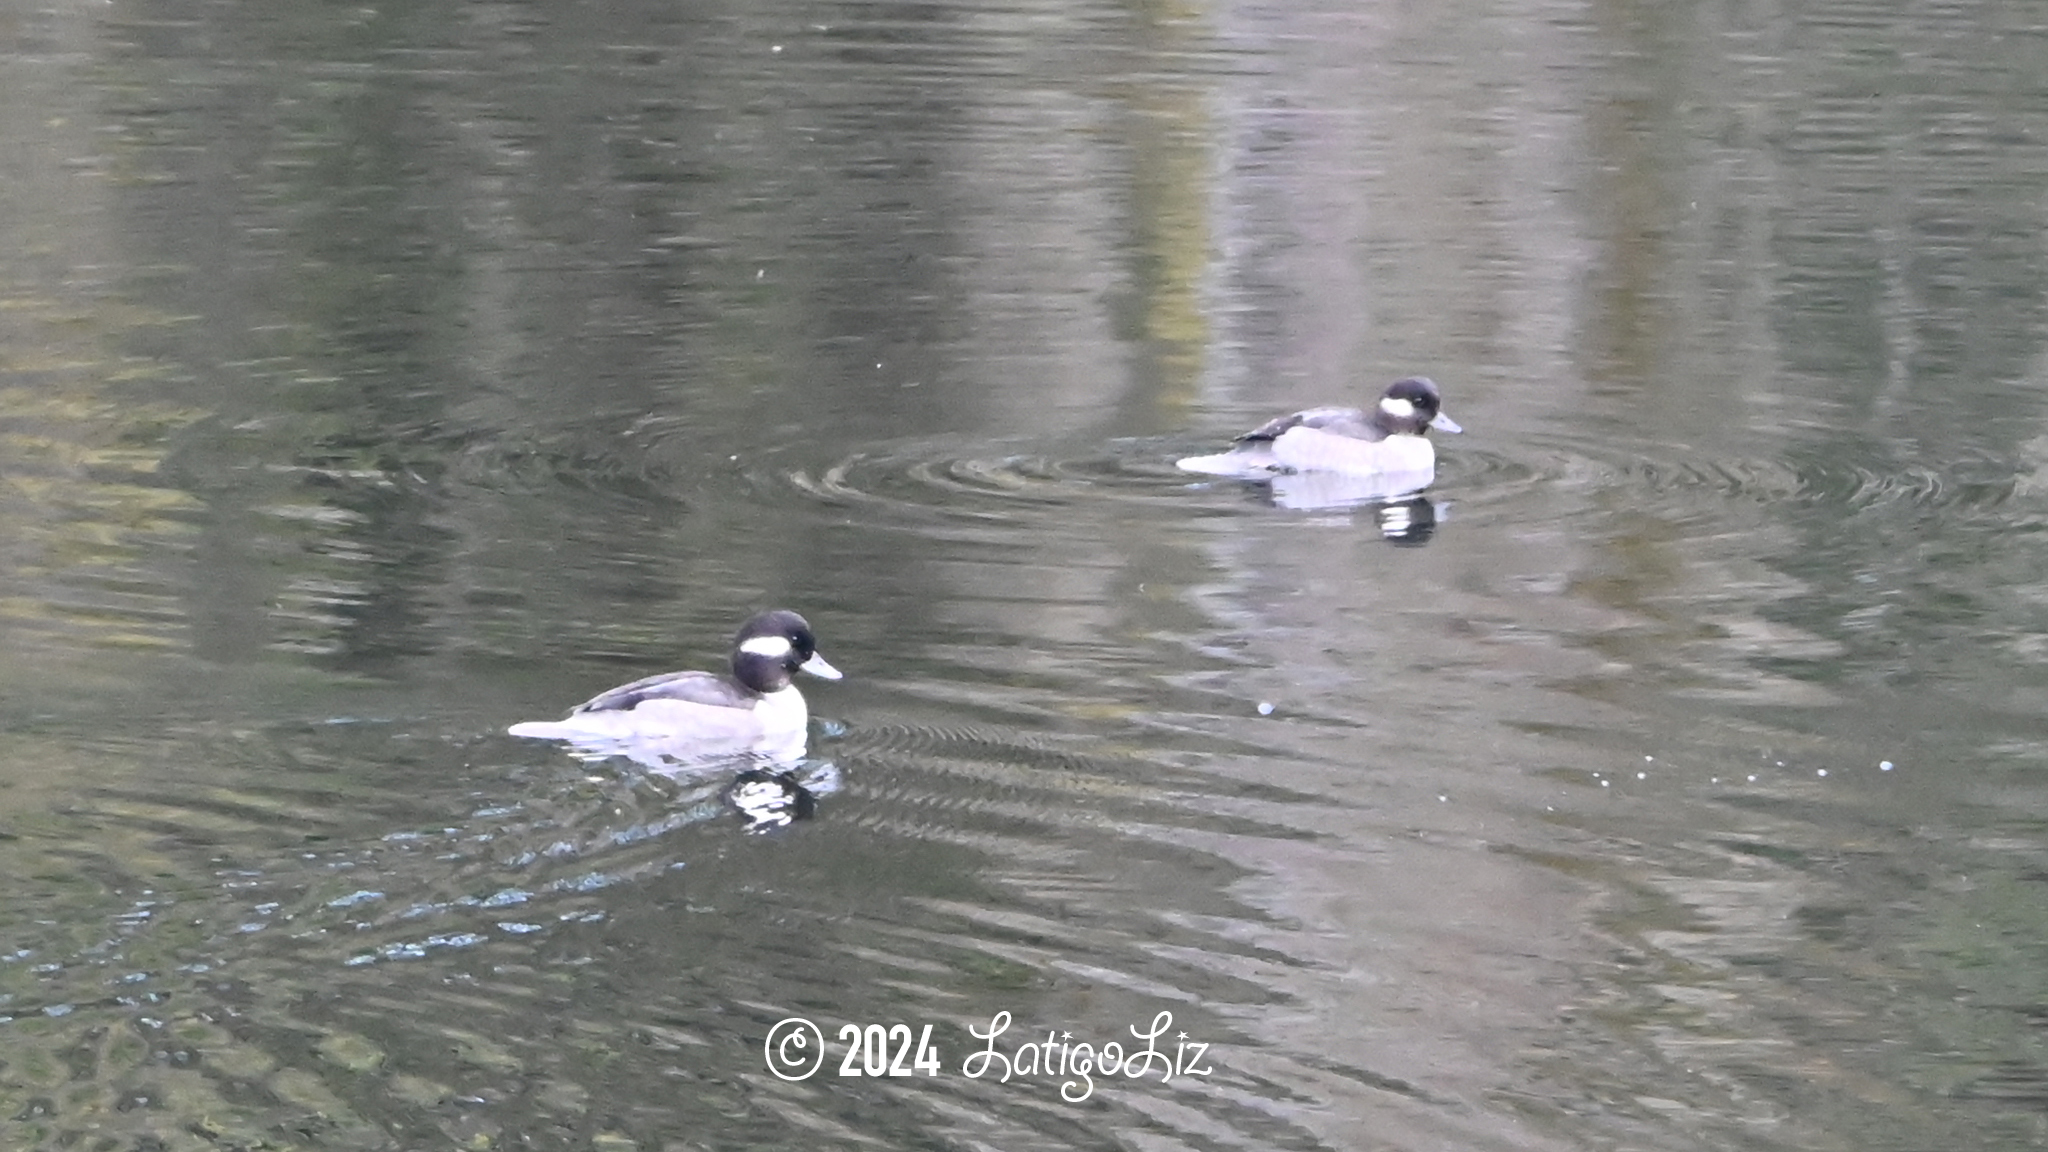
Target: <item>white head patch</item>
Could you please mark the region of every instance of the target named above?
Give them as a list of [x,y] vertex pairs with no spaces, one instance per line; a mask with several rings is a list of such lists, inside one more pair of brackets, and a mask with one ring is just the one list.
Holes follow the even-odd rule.
[[739,645],[739,650],[750,654],[774,658],[785,657],[791,653],[793,646],[788,638],[778,635],[768,635],[749,638]]
[[1381,398],[1378,406],[1381,411],[1394,418],[1403,420],[1410,419],[1414,416],[1415,408],[1414,404],[1407,400],[1394,397]]

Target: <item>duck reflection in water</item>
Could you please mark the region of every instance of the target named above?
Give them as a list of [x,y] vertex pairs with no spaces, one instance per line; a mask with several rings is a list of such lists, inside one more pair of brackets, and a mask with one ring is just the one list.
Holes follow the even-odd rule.
[[728,802],[749,821],[750,831],[779,826],[812,815],[817,795],[837,790],[838,772],[830,764],[805,767],[809,709],[792,681],[797,671],[837,680],[842,674],[817,653],[815,636],[805,618],[791,610],[779,609],[756,614],[741,626],[732,643],[730,675],[686,671],[658,674],[612,688],[571,709],[563,720],[522,722],[507,729],[512,736],[563,741],[580,760],[592,761],[620,756],[664,775],[729,766],[737,759],[747,765],[726,793]]
[[1254,485],[1254,496],[1275,507],[1337,514],[1327,519],[1347,527],[1368,512],[1385,542],[1397,547],[1420,547],[1432,542],[1439,524],[1449,517],[1450,503],[1434,501],[1422,492],[1391,499],[1382,494],[1362,495],[1332,494],[1327,486],[1317,485],[1305,491],[1286,482],[1307,479],[1303,476],[1279,476],[1268,485]]
[[830,774],[792,770],[776,772],[755,768],[741,772],[726,790],[724,800],[742,819],[746,831],[753,833],[773,831],[798,820],[809,820],[815,815],[818,795],[838,790],[839,778],[832,764],[818,766]]

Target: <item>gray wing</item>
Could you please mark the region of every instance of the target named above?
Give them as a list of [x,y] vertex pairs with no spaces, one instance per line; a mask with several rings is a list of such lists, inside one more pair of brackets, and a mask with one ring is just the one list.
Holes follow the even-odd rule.
[[752,702],[754,695],[730,679],[701,671],[685,671],[655,675],[607,690],[571,710],[571,715],[589,712],[630,710],[646,700],[669,699],[720,707],[744,708]]
[[1360,409],[1327,407],[1311,409],[1276,418],[1236,438],[1236,442],[1272,441],[1293,428],[1306,427],[1365,441],[1378,441],[1386,438],[1387,432],[1374,424]]

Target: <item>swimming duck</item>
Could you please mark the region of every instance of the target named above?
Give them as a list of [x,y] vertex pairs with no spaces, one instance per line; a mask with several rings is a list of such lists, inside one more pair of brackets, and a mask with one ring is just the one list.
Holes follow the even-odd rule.
[[1190,472],[1254,479],[1295,472],[1331,472],[1354,476],[1391,476],[1403,482],[1420,479],[1407,490],[1426,486],[1433,478],[1434,450],[1425,433],[1431,428],[1457,434],[1463,429],[1442,412],[1438,386],[1427,377],[1408,377],[1391,384],[1371,411],[1334,407],[1309,409],[1280,417],[1234,439],[1236,446],[1227,452],[1178,460],[1177,467]]
[[780,761],[803,756],[809,717],[804,699],[791,680],[798,670],[836,681],[842,674],[816,652],[816,639],[804,617],[788,609],[758,613],[743,624],[733,640],[731,676],[699,671],[666,672],[612,688],[573,708],[564,720],[516,723],[507,730],[513,736],[568,741],[587,757],[622,754],[647,764],[750,753]]

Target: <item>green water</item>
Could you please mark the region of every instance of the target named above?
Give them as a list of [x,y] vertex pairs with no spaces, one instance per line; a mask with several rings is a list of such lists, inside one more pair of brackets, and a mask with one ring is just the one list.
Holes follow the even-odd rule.
[[[0,818],[0,1145],[60,1149],[763,1148],[2002,1149],[2048,1145],[2047,635],[2047,21],[2018,4],[1622,8],[1517,2],[1424,9],[1199,5],[139,5],[120,2],[0,15]],[[753,831],[728,798],[734,767],[661,776],[502,735],[616,683],[675,667],[718,667],[735,623],[764,605],[801,609],[846,680],[811,682],[810,819]],[[1422,371],[1461,423],[1422,502],[1309,507],[1171,467],[1290,407],[1360,400]],[[791,1017],[815,1023],[827,1060],[805,1079],[777,1076],[770,1032]]]

